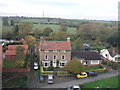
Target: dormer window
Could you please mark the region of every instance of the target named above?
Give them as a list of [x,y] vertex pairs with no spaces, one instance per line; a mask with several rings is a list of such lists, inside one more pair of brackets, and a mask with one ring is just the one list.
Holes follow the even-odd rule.
[[63,53],[67,52],[65,50],[61,50],[62,54]]
[[50,51],[48,50],[43,51],[46,53],[47,53]]
[[57,50],[53,50],[54,53],[57,53]]

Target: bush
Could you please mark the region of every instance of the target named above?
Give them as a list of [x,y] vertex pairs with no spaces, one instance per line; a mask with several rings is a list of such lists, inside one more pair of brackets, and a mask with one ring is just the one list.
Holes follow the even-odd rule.
[[107,61],[103,60],[102,63],[102,64],[107,65]]
[[113,63],[112,67],[111,68],[115,70],[119,69],[118,68],[118,63]]
[[54,71],[54,67],[53,66],[49,66],[47,69],[47,71]]
[[101,66],[100,64],[99,68],[103,68],[102,64]]

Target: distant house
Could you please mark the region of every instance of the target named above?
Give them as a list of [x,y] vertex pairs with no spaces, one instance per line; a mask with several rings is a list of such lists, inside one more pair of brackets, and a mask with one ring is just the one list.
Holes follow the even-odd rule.
[[118,51],[119,50],[114,48],[112,49],[104,49],[100,51],[100,55],[104,58],[108,60],[116,62],[120,62],[120,55]]
[[86,51],[83,51],[79,52],[72,52],[72,58],[76,58],[75,57],[83,61],[80,62],[82,62],[84,66],[95,66],[101,64],[101,58],[99,53],[98,52]]
[[70,38],[67,38],[67,41],[45,41],[41,40],[40,42],[39,53],[40,59],[40,63],[44,66],[42,67],[48,68],[46,67],[52,66],[57,67],[57,66],[62,68],[63,67],[67,64],[65,63],[68,63],[71,59],[71,47]]
[[28,51],[28,45],[12,45],[8,45],[8,50],[6,50],[5,55],[5,60],[15,60],[16,52],[16,48],[19,46],[23,47],[24,48],[24,52],[27,53]]

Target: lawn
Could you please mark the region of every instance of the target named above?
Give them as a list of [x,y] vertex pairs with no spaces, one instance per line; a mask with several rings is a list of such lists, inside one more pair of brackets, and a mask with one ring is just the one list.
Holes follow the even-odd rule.
[[14,87],[25,87],[27,83],[27,76],[19,76],[14,78],[13,78],[7,81],[3,81],[2,84],[2,85],[5,89],[7,86],[7,88]]
[[[119,87],[120,89],[120,86],[118,86],[118,81],[120,78],[120,76],[116,76],[108,78],[107,78],[95,81],[87,83],[85,83],[83,84],[83,88],[95,88],[102,86],[100,87],[104,88],[108,88],[106,87],[113,88],[118,88]],[[85,89],[83,89],[83,90],[84,90]]]
[[4,61],[4,64],[6,68],[14,68],[15,66],[15,61]]
[[94,71],[105,68],[103,67],[104,68],[100,68],[100,66],[92,66],[90,67],[84,67],[84,71],[87,71],[85,72],[90,71]]

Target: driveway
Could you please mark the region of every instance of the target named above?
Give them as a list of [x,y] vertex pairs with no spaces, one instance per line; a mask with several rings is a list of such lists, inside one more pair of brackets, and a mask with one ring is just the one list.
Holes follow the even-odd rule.
[[77,79],[74,77],[61,77],[55,76],[54,81],[54,83],[52,84],[48,84],[47,81],[47,77],[45,77],[45,82],[44,83],[40,83],[39,80],[39,79],[35,71],[33,69],[30,73],[29,88],[66,88],[70,86],[83,84],[83,83],[99,80],[105,78],[112,77],[113,76],[117,76],[118,75],[118,71],[114,70],[112,70],[106,73],[101,73],[97,75],[99,76],[93,77],[89,77],[82,79]]

